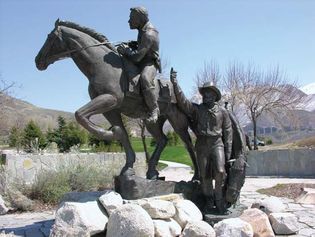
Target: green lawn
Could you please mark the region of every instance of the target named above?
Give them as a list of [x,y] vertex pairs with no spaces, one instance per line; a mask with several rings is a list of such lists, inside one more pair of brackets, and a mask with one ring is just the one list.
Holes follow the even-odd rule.
[[[186,150],[183,144],[179,144],[181,145],[173,146],[166,146],[161,155],[161,160],[171,161],[186,164],[192,167],[192,162],[187,151]],[[131,142],[133,147],[136,152],[143,152],[143,145],[141,139],[142,138],[131,138]],[[147,138],[146,141],[148,148],[149,152],[152,153],[155,147],[150,145],[151,138]]]

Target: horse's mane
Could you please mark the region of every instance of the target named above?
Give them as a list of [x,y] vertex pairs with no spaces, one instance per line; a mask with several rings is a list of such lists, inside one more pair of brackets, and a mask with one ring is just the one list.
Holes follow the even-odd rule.
[[115,51],[116,51],[115,47],[111,44],[110,43],[106,36],[105,36],[102,34],[97,32],[93,29],[86,27],[84,27],[76,23],[69,21],[59,21],[58,24],[58,26],[65,26],[70,28],[75,29],[87,34],[93,38],[97,40],[102,43],[104,42],[106,46]]

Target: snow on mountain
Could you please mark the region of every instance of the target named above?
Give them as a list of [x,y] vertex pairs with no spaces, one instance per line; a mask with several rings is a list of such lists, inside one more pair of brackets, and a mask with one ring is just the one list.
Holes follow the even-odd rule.
[[307,96],[305,100],[306,102],[305,101],[305,105],[304,109],[311,112],[311,111],[315,111],[315,93],[313,94],[311,94]]
[[299,88],[299,89],[305,93],[305,94],[310,95],[315,94],[315,82],[314,82]]

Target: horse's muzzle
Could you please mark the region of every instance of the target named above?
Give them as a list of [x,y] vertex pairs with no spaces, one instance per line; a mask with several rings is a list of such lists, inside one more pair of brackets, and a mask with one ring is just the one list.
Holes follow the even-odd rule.
[[48,65],[45,61],[46,60],[41,60],[41,56],[42,55],[38,54],[35,59],[35,63],[38,70],[42,71],[46,69],[47,69]]

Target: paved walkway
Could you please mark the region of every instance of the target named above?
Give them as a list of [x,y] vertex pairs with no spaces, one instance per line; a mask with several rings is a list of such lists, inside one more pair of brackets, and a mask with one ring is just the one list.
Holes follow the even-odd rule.
[[45,211],[40,213],[36,212],[29,212],[18,214],[9,214],[0,216],[0,232],[4,231],[7,233],[14,232],[15,236],[28,237],[48,237],[52,226],[54,222],[54,211]]
[[[36,213],[11,214],[9,215],[0,216],[0,232],[4,231],[7,233],[13,231],[16,236],[35,237],[48,237],[50,229],[53,223],[54,216],[54,212],[50,211]],[[254,203],[267,197],[266,195],[263,195],[256,192],[258,189],[271,187],[279,183],[315,183],[315,179],[300,179],[278,178],[247,178],[241,193],[240,202],[249,207]],[[297,235],[289,235],[292,237],[315,237],[315,205],[303,205],[295,203],[294,200],[284,198],[280,198],[287,207],[286,211],[294,214],[298,217],[300,229]],[[193,173],[189,166],[166,161],[161,161],[169,166],[160,172],[160,176],[164,176],[167,181],[178,181],[182,180],[187,181],[191,180]]]

